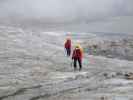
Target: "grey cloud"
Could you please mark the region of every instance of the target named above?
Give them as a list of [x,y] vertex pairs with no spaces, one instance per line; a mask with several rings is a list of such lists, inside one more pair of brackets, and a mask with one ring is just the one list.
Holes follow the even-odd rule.
[[[0,17],[6,18],[23,19],[33,19],[32,21],[35,19],[39,20],[44,23],[48,24],[49,23],[68,23],[74,25],[79,25],[77,29],[76,27],[75,29],[91,31],[92,32],[98,31],[105,32],[109,31],[110,32],[133,32],[132,24],[133,18],[133,0],[0,0]],[[84,23],[87,25],[82,25]],[[128,16],[126,17],[123,16]]]
[[79,18],[81,17],[91,19],[95,17],[103,17],[110,16],[125,15],[129,14],[132,15],[133,13],[133,8],[132,3],[133,5],[133,0],[7,0],[3,1],[4,0],[0,1],[1,10],[0,8],[1,15],[15,15],[13,14],[23,17],[43,17],[57,18],[72,19]]

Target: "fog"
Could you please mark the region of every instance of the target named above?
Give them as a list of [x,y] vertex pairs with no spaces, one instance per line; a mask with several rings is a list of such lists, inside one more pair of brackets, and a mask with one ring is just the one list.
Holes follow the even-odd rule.
[[118,16],[122,15],[123,16],[132,15],[133,13],[133,5],[132,7],[133,1],[131,0],[1,0],[0,7],[0,12],[1,16],[11,16],[16,15],[19,17],[23,17],[42,18],[56,18],[57,20],[61,18],[62,19],[68,20],[75,19],[88,19],[93,20],[100,19],[105,17]]
[[[99,23],[108,24],[109,22],[109,27],[110,27],[110,23],[112,23],[116,22],[115,25],[119,23],[123,23],[123,15],[124,16],[129,16],[132,20],[133,10],[133,0],[0,0],[0,17],[2,18],[27,19],[31,19],[42,20],[42,18],[44,22],[51,23],[81,23],[85,22],[93,24],[98,23],[98,24],[95,25],[99,27]],[[129,23],[130,21],[128,17],[124,20],[128,20]],[[118,18],[120,19],[118,20],[116,20]],[[127,29],[125,30],[129,30],[131,29]],[[131,31],[128,32],[132,32],[132,29]],[[111,27],[114,26],[114,24]],[[103,29],[105,28],[103,27],[102,27]],[[122,17],[122,20],[120,20],[121,19]]]

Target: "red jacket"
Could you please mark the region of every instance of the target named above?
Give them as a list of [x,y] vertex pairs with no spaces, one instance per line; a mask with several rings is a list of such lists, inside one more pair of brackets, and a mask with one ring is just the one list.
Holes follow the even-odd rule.
[[66,47],[64,48],[69,48],[70,50],[71,46],[71,40],[68,40],[66,41],[64,46]]
[[82,60],[82,53],[80,49],[79,48],[75,48],[77,49],[74,49],[72,56],[72,59],[78,59]]

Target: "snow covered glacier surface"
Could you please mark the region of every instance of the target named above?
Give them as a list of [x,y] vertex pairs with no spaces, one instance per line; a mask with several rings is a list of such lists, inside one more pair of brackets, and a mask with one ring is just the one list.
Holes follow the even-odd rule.
[[[133,62],[125,60],[111,59],[99,56],[95,56],[84,54],[83,69],[80,73],[79,71],[74,72],[71,64],[71,59],[66,57],[64,53],[63,43],[66,36],[65,32],[49,32],[26,30],[19,28],[14,27],[0,26],[0,100],[133,100],[132,92],[133,94],[133,81],[125,79],[124,74],[133,70]],[[76,41],[80,41],[80,37],[73,35],[74,42]],[[87,37],[89,38],[96,36],[91,34]],[[87,36],[82,34],[82,40]]]

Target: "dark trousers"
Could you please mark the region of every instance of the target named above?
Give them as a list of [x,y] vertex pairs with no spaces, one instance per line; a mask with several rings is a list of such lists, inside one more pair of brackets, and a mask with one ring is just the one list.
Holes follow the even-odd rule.
[[77,61],[79,64],[79,70],[83,69],[82,68],[82,63],[80,59],[78,58],[74,58],[74,70],[76,70],[77,66]]
[[71,54],[71,49],[70,48],[66,48],[67,56],[70,56]]

